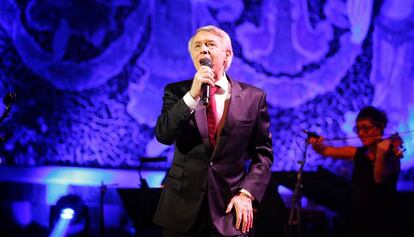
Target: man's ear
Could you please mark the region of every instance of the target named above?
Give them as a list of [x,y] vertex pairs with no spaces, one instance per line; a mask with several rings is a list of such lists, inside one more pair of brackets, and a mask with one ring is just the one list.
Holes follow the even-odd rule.
[[226,50],[226,61],[229,61],[230,56],[231,58],[232,52],[230,50]]

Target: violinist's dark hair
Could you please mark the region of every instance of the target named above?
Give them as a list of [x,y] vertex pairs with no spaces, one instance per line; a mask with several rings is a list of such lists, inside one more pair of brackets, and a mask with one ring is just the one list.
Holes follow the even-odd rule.
[[370,119],[373,124],[377,127],[381,127],[383,133],[383,131],[387,125],[388,123],[388,119],[386,113],[382,110],[376,108],[372,106],[367,106],[363,108],[362,108],[358,114],[356,119],[356,123],[358,120],[365,119]]

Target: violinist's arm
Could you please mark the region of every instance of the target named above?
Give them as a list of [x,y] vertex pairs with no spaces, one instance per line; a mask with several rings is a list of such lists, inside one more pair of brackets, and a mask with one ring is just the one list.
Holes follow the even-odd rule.
[[390,145],[391,141],[388,139],[378,143],[377,147],[376,158],[374,168],[374,179],[376,183],[380,183],[392,176],[398,175],[400,171],[400,159],[396,157],[395,158],[393,153],[389,151],[390,149]]
[[356,147],[350,146],[339,147],[329,146],[325,145],[323,141],[324,139],[323,137],[315,138],[311,137],[313,138],[309,138],[309,143],[312,144],[312,148],[318,153],[324,156],[341,159],[353,159],[356,153],[357,149]]

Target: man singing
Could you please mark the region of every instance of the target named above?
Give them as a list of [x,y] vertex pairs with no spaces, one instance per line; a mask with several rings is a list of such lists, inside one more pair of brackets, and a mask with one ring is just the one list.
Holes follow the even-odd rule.
[[269,129],[270,124],[265,93],[260,89],[247,84],[235,81],[226,74],[231,64],[233,52],[229,35],[220,28],[213,26],[205,26],[198,29],[188,43],[189,49],[196,71],[193,79],[170,84],[165,87],[162,112],[157,121],[156,136],[161,143],[176,145],[172,165],[165,180],[164,186],[153,222],[164,228],[164,236],[253,236],[253,206],[258,205],[263,196],[271,175],[271,165],[273,160],[272,141]]

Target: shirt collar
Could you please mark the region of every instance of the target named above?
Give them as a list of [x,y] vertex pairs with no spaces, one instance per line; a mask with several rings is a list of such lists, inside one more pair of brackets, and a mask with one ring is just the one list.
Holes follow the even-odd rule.
[[228,81],[226,76],[224,73],[223,76],[214,84],[217,85],[221,89],[226,92],[228,91],[229,87],[229,81]]

